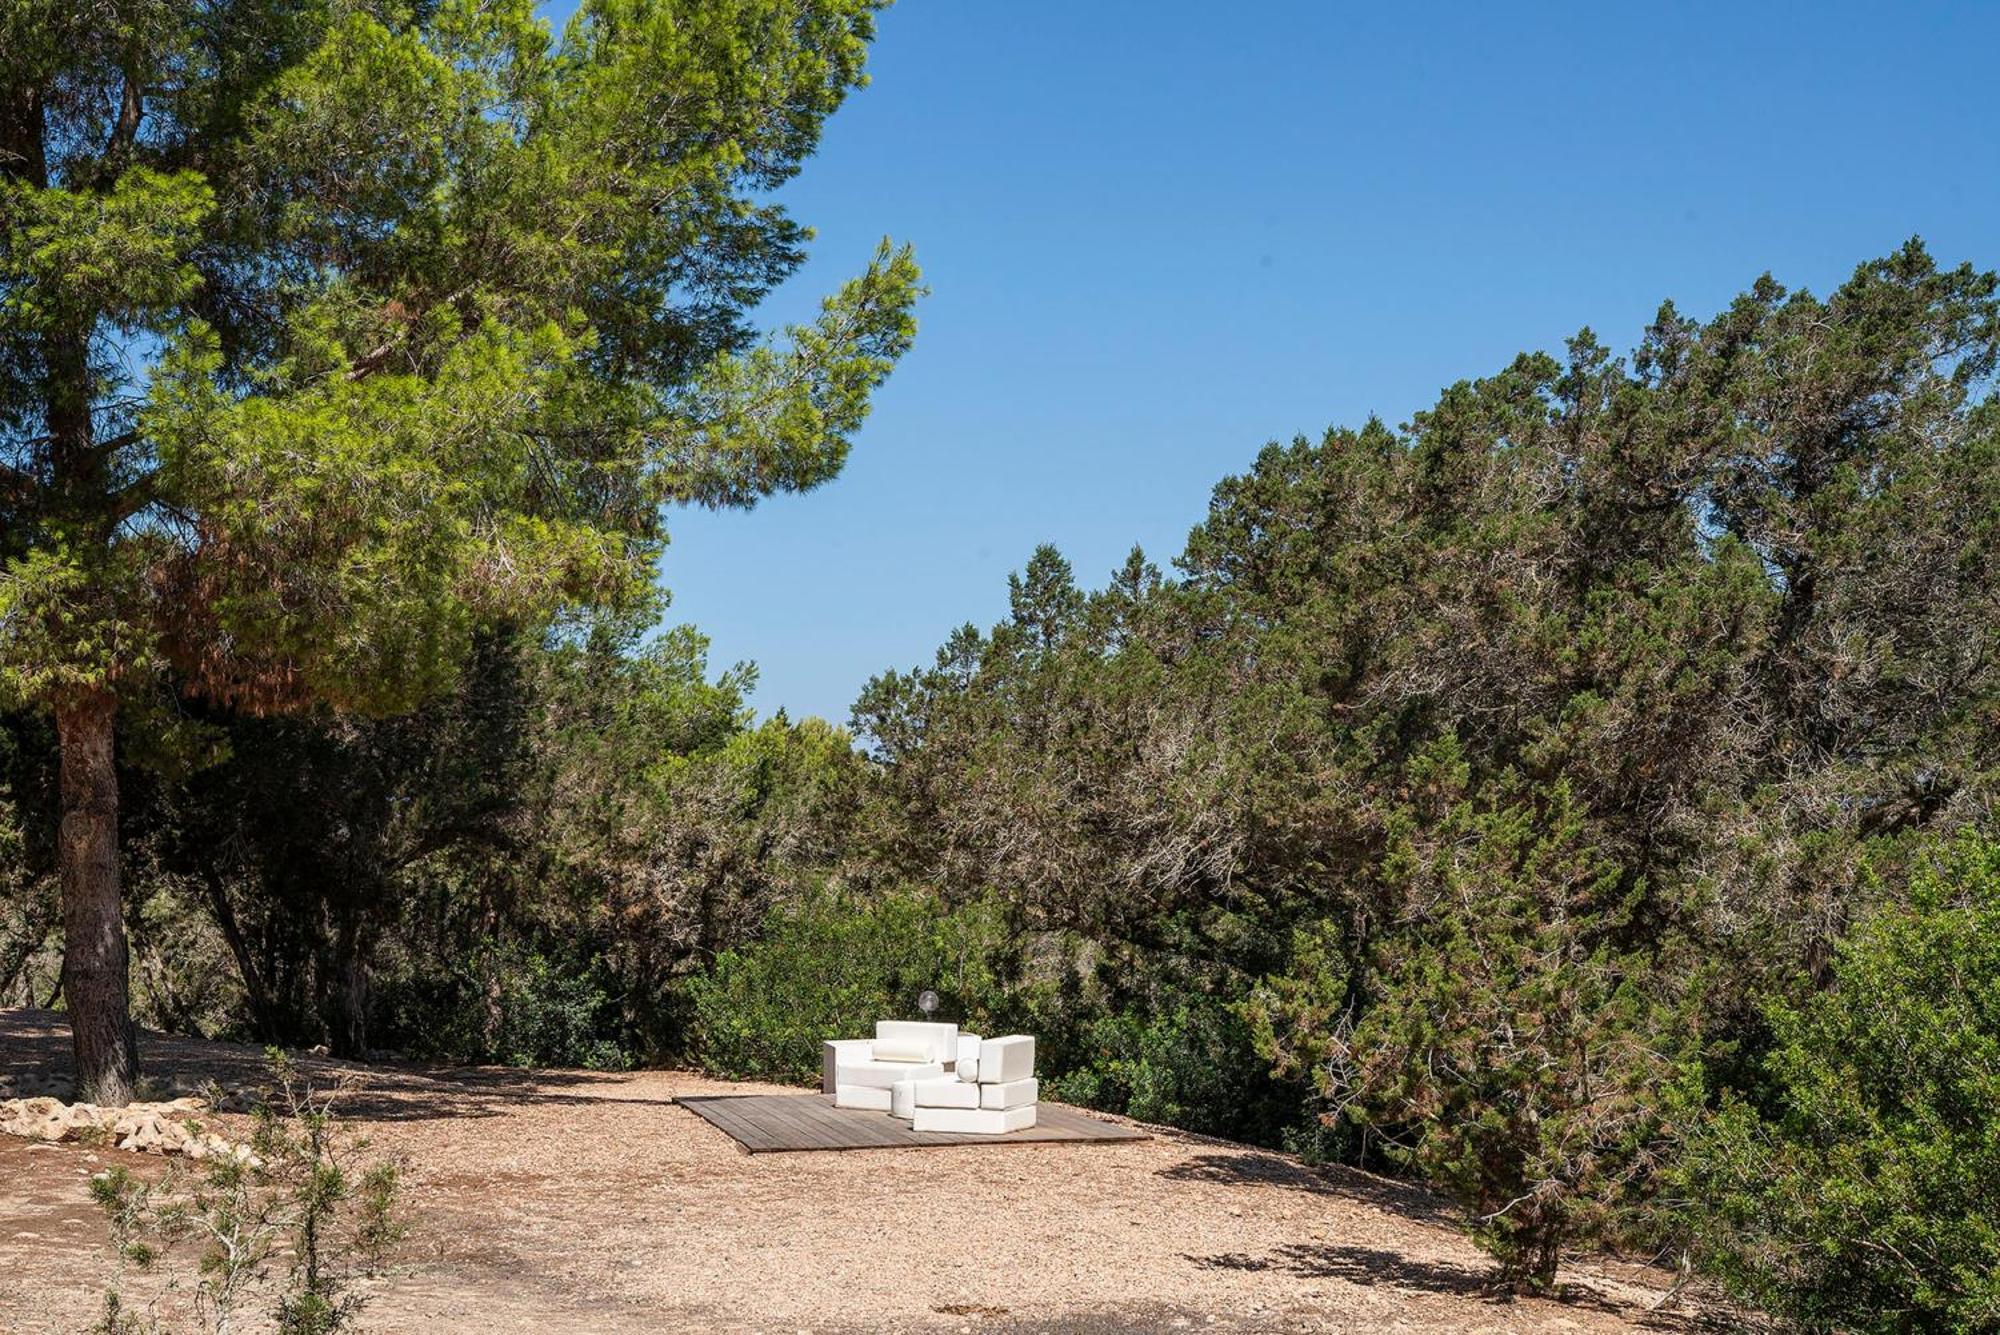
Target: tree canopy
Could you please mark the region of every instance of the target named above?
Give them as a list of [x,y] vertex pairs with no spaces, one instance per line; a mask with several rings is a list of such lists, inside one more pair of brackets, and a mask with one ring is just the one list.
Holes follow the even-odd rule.
[[186,745],[176,699],[192,696],[251,715],[329,706],[378,713],[401,710],[449,686],[481,628],[648,608],[666,504],[748,505],[771,491],[812,488],[838,472],[873,391],[911,341],[918,277],[909,253],[887,245],[808,324],[762,343],[749,313],[803,258],[808,232],[770,197],[815,149],[824,120],[860,82],[877,5],[864,0],[585,3],[558,36],[528,3],[24,3],[0,16],[0,693],[54,709],[63,740],[71,1005],[88,1078],[110,1099],[130,1088],[130,1042],[120,1036],[123,1004],[109,751],[114,720]]

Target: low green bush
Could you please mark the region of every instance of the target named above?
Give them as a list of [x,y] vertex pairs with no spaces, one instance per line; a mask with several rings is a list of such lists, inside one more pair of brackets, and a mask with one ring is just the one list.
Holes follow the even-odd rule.
[[450,971],[391,977],[379,986],[377,1017],[382,1038],[393,1048],[416,1056],[443,1061],[610,1070],[627,1070],[634,1064],[609,970],[600,962],[552,957],[524,947],[462,962]]
[[[828,893],[771,912],[756,943],[723,954],[688,986],[692,1056],[705,1069],[727,1076],[807,1081],[819,1075],[821,1041],[831,1036],[869,1034],[877,1018],[916,1015],[915,998],[928,987],[940,995],[939,1017],[988,1035],[1020,1031],[1036,1035],[1038,1072],[1047,1097],[1169,1125],[1275,1146],[1310,1137],[1305,1085],[1274,1080],[1231,999],[1201,991],[1195,981],[1157,969],[1139,978],[1065,934],[1018,932],[992,902],[947,909],[933,894],[898,890],[875,898]],[[1117,975],[1123,996],[1106,983],[1105,974]]]
[[922,892],[899,891],[868,899],[830,891],[772,911],[757,942],[722,954],[688,985],[691,1052],[704,1068],[726,1076],[805,1081],[818,1076],[822,1040],[835,1036],[867,1036],[878,1018],[917,1018],[917,998],[926,988],[939,994],[937,1018],[978,1030],[1021,1014],[1005,983],[1019,963],[997,911],[979,904],[948,912],[936,897]]
[[1106,1015],[1089,1024],[1065,1068],[1044,1083],[1050,1097],[1157,1123],[1248,1142],[1282,1146],[1298,1127],[1308,1089],[1272,1079],[1269,1064],[1256,1054],[1248,1027],[1234,1006],[1221,998],[1197,994],[1183,997],[1161,1014],[1121,1013]]

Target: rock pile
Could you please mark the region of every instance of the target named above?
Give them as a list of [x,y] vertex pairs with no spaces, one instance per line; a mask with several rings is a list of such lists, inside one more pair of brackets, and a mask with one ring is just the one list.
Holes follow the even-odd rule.
[[251,1095],[245,1090],[218,1091],[209,1096],[183,1095],[160,1101],[135,1102],[119,1108],[69,1102],[70,1086],[68,1080],[0,1075],[0,1133],[39,1141],[113,1145],[124,1150],[204,1159],[226,1155],[249,1161],[250,1147],[233,1142],[205,1126],[202,1119],[215,1111],[244,1111],[251,1105]]

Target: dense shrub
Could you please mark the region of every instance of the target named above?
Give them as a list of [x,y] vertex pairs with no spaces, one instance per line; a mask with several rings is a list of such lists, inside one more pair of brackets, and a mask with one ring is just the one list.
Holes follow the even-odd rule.
[[1045,1084],[1048,1096],[1152,1122],[1254,1143],[1281,1146],[1304,1127],[1307,1087],[1273,1078],[1269,1064],[1258,1056],[1244,1019],[1227,999],[1198,994],[1184,997],[1165,1012],[1150,1016],[1123,1011],[1103,1016],[1085,1027],[1081,1042]]
[[1705,1260],[1736,1292],[1765,1310],[1805,1327],[1868,1330],[2000,1328],[2000,972],[2000,844],[1965,841],[1915,878],[1908,905],[1885,908],[1863,923],[1838,949],[1831,987],[1796,1007],[1777,1004],[1768,1013],[1777,1041],[1767,1063],[1770,1096],[1760,1104],[1729,1100],[1692,1149],[1684,1174],[1700,1207],[1692,1217]]
[[804,1080],[820,1071],[820,1042],[834,1036],[865,1036],[882,1017],[916,1018],[916,998],[927,988],[940,995],[940,1020],[955,1020],[975,1030],[1020,1013],[1004,986],[1015,957],[997,912],[981,904],[948,912],[933,895],[900,891],[865,901],[833,891],[772,911],[756,943],[718,955],[711,970],[690,980],[691,1050],[706,1068],[725,1075]]
[[446,1061],[613,1070],[628,1069],[635,1061],[622,1029],[620,1008],[609,989],[613,984],[601,962],[547,957],[531,950],[517,949],[458,964],[447,970],[431,969],[398,974],[378,986],[385,1039],[401,1052]]

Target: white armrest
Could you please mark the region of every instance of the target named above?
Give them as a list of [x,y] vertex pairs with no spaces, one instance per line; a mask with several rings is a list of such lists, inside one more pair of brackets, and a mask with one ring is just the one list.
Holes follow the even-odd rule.
[[822,1047],[822,1093],[834,1093],[838,1064],[844,1061],[867,1060],[871,1055],[872,1041],[867,1039],[825,1040]]
[[980,1084],[1009,1083],[1030,1078],[1034,1073],[1034,1040],[1031,1036],[1013,1035],[983,1041],[980,1048],[979,1065]]

